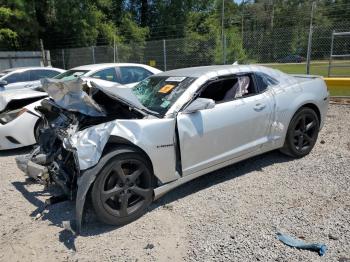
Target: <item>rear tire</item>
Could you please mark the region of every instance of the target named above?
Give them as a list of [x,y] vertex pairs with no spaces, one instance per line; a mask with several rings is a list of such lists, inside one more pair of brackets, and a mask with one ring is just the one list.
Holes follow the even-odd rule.
[[296,158],[300,158],[305,156],[310,153],[314,146],[316,142],[318,136],[320,123],[317,115],[315,111],[310,108],[304,107],[297,111],[293,117],[289,125],[285,140],[284,146],[280,151],[285,154]]
[[100,171],[91,191],[92,203],[99,220],[105,223],[119,226],[130,223],[146,213],[148,207],[151,203],[153,199],[153,172],[151,166],[144,156],[136,151],[130,150],[130,152],[124,152],[117,155],[110,159]]

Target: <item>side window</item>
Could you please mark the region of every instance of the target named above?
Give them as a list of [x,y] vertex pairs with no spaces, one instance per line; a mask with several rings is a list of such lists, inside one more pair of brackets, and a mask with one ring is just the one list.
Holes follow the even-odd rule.
[[114,67],[110,68],[104,69],[95,73],[91,75],[91,77],[104,80],[115,82],[118,82],[117,79],[116,71]]
[[4,80],[7,81],[8,84],[19,82],[24,82],[29,81],[29,71],[23,71],[25,72],[14,73],[5,78]]
[[257,84],[259,87],[259,91],[262,92],[266,90],[268,86],[278,85],[278,81],[271,77],[263,73],[255,73],[255,77],[257,82]]
[[119,83],[123,84],[127,84],[132,83],[139,82],[143,80],[149,76],[154,74],[151,72],[141,67],[121,66],[123,67],[119,67],[121,75],[119,82]]
[[238,76],[230,78],[220,79],[222,80],[217,80],[208,84],[201,92],[199,97],[204,98],[208,98],[212,99],[217,103],[221,103],[230,101],[244,97],[256,94],[256,88],[253,80],[252,75],[248,74],[246,75]]
[[42,78],[51,78],[59,74],[59,72],[52,70],[42,70],[38,69],[40,70],[30,70],[30,81],[34,81],[38,80]]

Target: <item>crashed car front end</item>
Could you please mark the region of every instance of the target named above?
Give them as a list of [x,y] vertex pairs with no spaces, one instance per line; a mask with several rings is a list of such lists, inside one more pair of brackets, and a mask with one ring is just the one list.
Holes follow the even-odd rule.
[[[75,79],[77,80],[67,81],[43,80],[43,86],[52,98],[42,100],[41,105],[35,108],[42,115],[43,127],[40,131],[38,146],[29,154],[17,157],[16,159],[17,165],[24,173],[36,181],[47,186],[53,184],[59,185],[65,195],[65,199],[73,200],[78,197],[79,181],[82,177],[81,173],[96,165],[101,156],[113,127],[113,122],[117,119],[141,119],[148,115],[138,109],[130,106],[127,102],[123,103],[119,103],[96,86],[92,86],[90,82],[82,79]],[[77,232],[80,229],[82,210],[84,204],[86,191],[84,195],[79,197],[84,199],[77,204]],[[80,187],[80,190],[87,191],[85,187]],[[102,106],[96,101],[102,103],[108,106]]]
[[[121,154],[134,154],[141,158],[137,167],[134,160],[127,160],[123,178],[114,179],[112,184],[118,182],[113,188],[123,188],[124,195],[131,191],[124,186],[135,187],[135,182],[139,189],[133,199],[140,204],[140,215],[149,203],[160,194],[156,195],[154,189],[181,178],[181,171],[179,145],[176,133],[176,117],[172,114],[167,115],[169,110],[190,85],[194,82],[196,78],[188,77],[155,76],[144,80],[131,89],[105,81],[101,82],[95,79],[77,79],[68,81],[50,80],[43,83],[43,87],[51,97],[42,101],[36,109],[42,116],[43,126],[39,135],[38,146],[31,154],[16,158],[19,168],[32,178],[45,185],[56,184],[62,188],[66,198],[76,202],[76,232],[80,232],[82,215],[86,196],[90,188],[94,189],[100,183],[93,183],[103,176],[104,168],[109,162],[116,164],[115,160]],[[142,174],[142,179],[136,180],[129,185],[121,181],[137,169],[142,170],[138,174]],[[117,215],[120,207],[114,197],[112,203]],[[109,186],[101,188],[99,192],[110,191]],[[98,204],[97,208],[103,205],[105,201]],[[98,192],[97,197],[102,194]]]

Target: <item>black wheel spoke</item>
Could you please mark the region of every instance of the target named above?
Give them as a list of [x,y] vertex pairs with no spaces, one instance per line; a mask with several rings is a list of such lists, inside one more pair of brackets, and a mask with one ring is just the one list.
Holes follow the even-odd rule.
[[134,186],[130,188],[131,191],[137,195],[138,195],[146,199],[146,198],[150,197],[152,193],[152,189],[144,189],[137,186]]
[[126,193],[125,193],[121,195],[119,199],[120,199],[120,209],[119,211],[121,216],[127,216],[128,214],[128,210],[127,212],[128,205],[129,195]]
[[298,136],[298,137],[304,133],[300,130],[296,130],[295,129],[294,136]]
[[104,202],[111,198],[112,197],[113,197],[121,195],[119,194],[124,190],[118,186],[115,186],[115,187],[111,189],[106,191],[102,191],[102,195],[101,197],[103,202]]
[[312,144],[313,140],[309,135],[305,134],[304,135],[305,140],[307,140],[310,144],[311,142]]
[[302,149],[304,140],[303,137],[300,136],[298,139],[298,147],[300,151]]
[[122,167],[122,163],[119,162],[114,168],[113,170],[117,173],[118,178],[119,178],[124,184],[126,180],[126,176],[124,171]]
[[141,167],[135,171],[131,174],[126,177],[131,181],[129,182],[133,182],[134,183],[139,176],[144,172],[144,168]]

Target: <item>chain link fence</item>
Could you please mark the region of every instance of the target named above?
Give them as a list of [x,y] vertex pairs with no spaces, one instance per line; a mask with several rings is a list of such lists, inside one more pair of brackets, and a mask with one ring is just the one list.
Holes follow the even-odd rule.
[[[143,43],[127,43],[122,44],[73,48],[51,50],[51,61],[53,66],[67,69],[86,64],[120,62],[130,62],[147,64],[165,70],[187,67],[217,64],[231,64],[237,61],[241,63],[256,63],[269,65],[290,73],[306,73],[306,59],[308,50],[309,26],[297,30],[292,28],[276,28],[268,30],[245,31],[240,35],[234,37],[226,36],[223,44],[221,39],[214,36],[204,39],[194,39],[188,38],[156,40]],[[333,31],[339,32],[350,31],[350,22],[345,22],[340,25],[334,26],[313,26],[310,50],[310,56],[311,60],[310,69],[311,74],[327,75],[330,55],[332,34]],[[350,37],[346,36],[334,42],[333,53],[350,53]],[[350,75],[350,68],[340,67],[334,70],[339,71],[343,75]],[[350,64],[349,59],[343,59],[337,62],[345,65]]]

